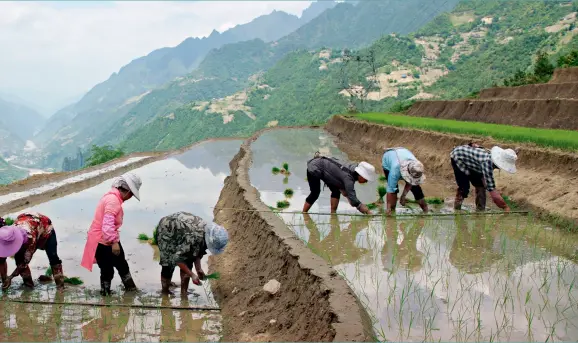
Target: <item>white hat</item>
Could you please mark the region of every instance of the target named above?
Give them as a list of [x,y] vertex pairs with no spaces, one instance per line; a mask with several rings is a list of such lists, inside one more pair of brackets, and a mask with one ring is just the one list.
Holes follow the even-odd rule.
[[368,181],[372,182],[375,181],[376,177],[375,168],[374,166],[364,161],[363,161],[359,163],[357,167],[355,167],[355,172],[358,172],[357,173]]
[[140,177],[133,173],[127,173],[123,175],[114,180],[112,187],[118,187],[122,185],[122,182],[126,183],[126,184],[133,195],[136,199],[140,201],[139,190],[142,184]]
[[405,160],[401,163],[400,170],[401,174],[404,180],[414,186],[420,185],[425,181],[424,168],[423,164],[417,160]]
[[493,163],[499,168],[509,173],[515,173],[517,169],[515,164],[517,159],[517,155],[515,151],[511,149],[503,149],[495,145],[491,150],[491,158]]

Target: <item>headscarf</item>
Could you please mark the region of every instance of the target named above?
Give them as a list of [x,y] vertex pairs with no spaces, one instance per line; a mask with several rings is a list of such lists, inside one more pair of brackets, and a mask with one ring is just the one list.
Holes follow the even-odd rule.
[[213,255],[217,255],[222,253],[228,242],[228,234],[227,230],[223,227],[215,223],[210,223],[205,226],[205,241],[209,250]]

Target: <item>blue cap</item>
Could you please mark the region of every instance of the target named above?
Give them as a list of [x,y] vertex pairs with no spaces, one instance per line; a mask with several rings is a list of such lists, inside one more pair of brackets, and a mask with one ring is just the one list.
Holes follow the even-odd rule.
[[223,252],[228,242],[228,234],[227,230],[223,227],[215,223],[210,223],[205,226],[205,239],[207,246],[212,255],[217,255]]

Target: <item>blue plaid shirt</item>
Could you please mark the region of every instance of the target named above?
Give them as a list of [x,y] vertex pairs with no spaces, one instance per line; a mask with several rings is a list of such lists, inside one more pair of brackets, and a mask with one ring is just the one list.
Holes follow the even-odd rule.
[[491,159],[491,154],[489,151],[482,148],[475,148],[467,145],[463,145],[454,148],[450,154],[451,157],[455,162],[459,169],[467,175],[470,175],[470,171],[478,173],[483,176],[483,180],[487,190],[490,192],[496,189],[496,184],[495,184],[493,163]]

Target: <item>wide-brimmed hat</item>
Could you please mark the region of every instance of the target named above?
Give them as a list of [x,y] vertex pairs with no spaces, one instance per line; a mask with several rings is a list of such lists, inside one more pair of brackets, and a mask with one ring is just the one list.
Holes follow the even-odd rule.
[[493,163],[499,168],[509,173],[515,173],[517,169],[515,164],[517,159],[517,153],[512,149],[503,149],[495,145],[491,150],[491,158]]
[[205,241],[208,248],[212,255],[217,255],[223,252],[228,242],[228,234],[227,230],[223,227],[215,223],[210,223],[205,226]]
[[375,181],[375,180],[377,176],[375,172],[375,167],[372,165],[364,161],[363,161],[359,163],[357,167],[355,167],[355,172],[358,172],[357,173],[368,181],[372,182]]
[[136,199],[140,201],[140,199],[139,190],[142,184],[140,177],[133,173],[126,173],[119,177],[114,181],[112,186],[115,187],[121,186],[122,182],[126,183],[126,184],[133,195]]
[[22,246],[27,240],[27,236],[26,231],[19,227],[14,225],[4,226],[0,228],[0,257],[4,258],[12,256],[18,252]]
[[414,186],[422,184],[426,178],[424,174],[424,166],[420,161],[416,160],[406,160],[401,163],[400,170],[403,179],[407,182]]

